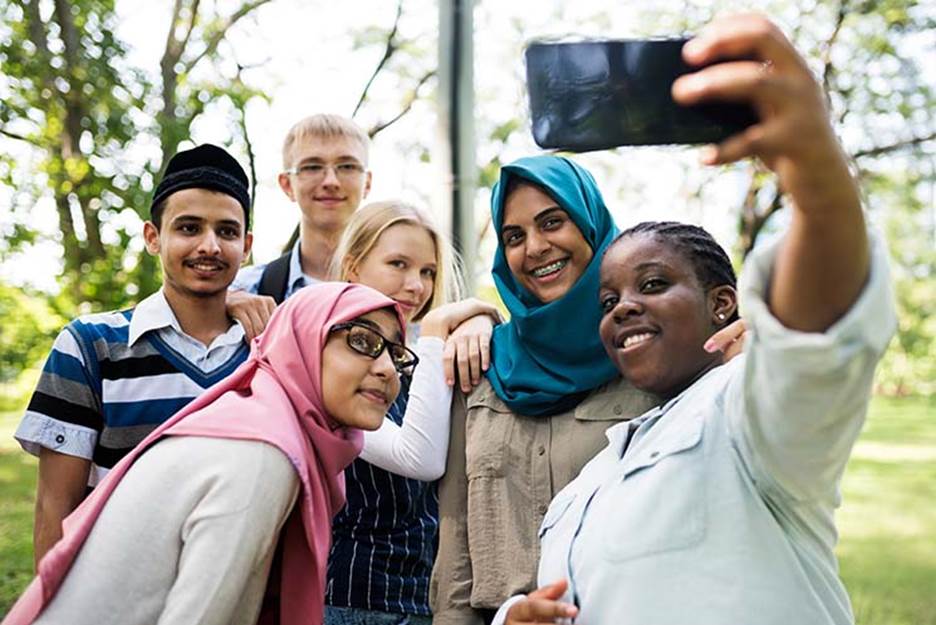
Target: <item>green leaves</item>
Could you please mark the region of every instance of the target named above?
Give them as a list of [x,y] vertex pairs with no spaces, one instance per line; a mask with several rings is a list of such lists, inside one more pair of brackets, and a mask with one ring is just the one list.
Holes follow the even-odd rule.
[[[225,98],[240,110],[254,97],[267,97],[234,77],[211,71],[210,78],[193,84],[186,72],[196,65],[216,62],[218,44],[231,26],[267,0],[243,2],[229,15],[201,9],[199,1],[181,0],[168,8],[179,33],[164,57],[177,60],[167,68],[130,66],[127,44],[115,36],[117,17],[114,0],[72,0],[61,13],[37,0],[0,0],[0,132],[5,138],[30,144],[35,147],[34,158],[22,161],[0,156],[0,182],[12,190],[15,206],[28,207],[52,198],[56,207],[64,267],[60,282],[67,312],[122,308],[159,288],[158,263],[130,241],[139,236],[140,220],[147,218],[154,177],[181,142],[189,138],[191,125],[210,102]],[[6,259],[43,238],[29,211],[22,208],[14,213],[14,224],[2,233],[5,241],[0,251]],[[158,139],[164,154],[141,167],[135,154],[150,153],[154,137]],[[134,211],[141,219],[126,219],[126,210]],[[233,123],[235,139],[240,126]]]

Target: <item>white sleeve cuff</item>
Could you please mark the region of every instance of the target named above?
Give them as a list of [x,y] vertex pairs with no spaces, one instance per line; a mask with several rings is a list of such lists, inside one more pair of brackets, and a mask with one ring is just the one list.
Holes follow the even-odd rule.
[[522,600],[526,599],[527,595],[523,594],[519,594],[510,597],[502,604],[496,613],[490,625],[504,625],[509,609],[515,604]]
[[38,456],[42,447],[61,453],[92,460],[95,446],[98,439],[98,434],[95,430],[85,427],[60,421],[32,411],[27,410],[14,435],[24,450],[33,455]]

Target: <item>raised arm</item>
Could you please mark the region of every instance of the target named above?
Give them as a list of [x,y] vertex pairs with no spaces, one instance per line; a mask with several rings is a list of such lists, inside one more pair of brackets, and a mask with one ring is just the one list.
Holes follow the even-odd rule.
[[720,165],[756,155],[778,175],[780,187],[792,201],[792,222],[784,243],[777,255],[769,293],[769,309],[784,326],[794,330],[822,332],[843,316],[857,298],[869,274],[869,249],[857,186],[848,169],[848,162],[831,126],[822,90],[804,61],[781,31],[766,18],[756,15],[735,15],[716,20],[684,47],[684,56],[689,64],[698,65],[726,58],[751,58],[756,60],[721,62],[679,79],[673,86],[674,98],[685,105],[704,100],[734,100],[751,102],[761,120],[747,130],[703,151],[703,162]]
[[413,376],[402,427],[386,417],[378,430],[364,432],[364,445],[360,458],[385,470],[413,479],[433,481],[438,479],[444,474],[449,435],[449,413],[452,396],[452,388],[446,384],[442,364],[444,342],[439,336],[421,336],[415,349],[420,360]]
[[759,114],[759,123],[703,152],[703,162],[717,165],[756,155],[778,175],[780,188],[792,202],[790,230],[782,240],[755,250],[747,259],[740,285],[743,312],[752,334],[742,376],[735,378],[732,394],[740,400],[726,404],[733,437],[760,490],[768,495],[821,503],[829,513],[837,503],[837,486],[867,410],[874,370],[896,325],[884,246],[869,241],[856,186],[830,124],[822,91],[806,64],[779,29],[762,16],[742,15],[718,19],[684,47],[685,60],[696,65],[727,58],[756,59],[718,63],[679,79],[673,87],[674,97],[685,105],[703,100],[749,101]]
[[[402,427],[387,418],[377,431],[365,432],[361,458],[383,469],[409,478],[430,481],[438,480],[444,474],[449,436],[449,415],[452,398],[452,372],[446,369],[446,357],[450,366],[453,360],[471,362],[475,370],[479,369],[482,353],[477,347],[482,344],[487,349],[496,308],[475,298],[463,301],[446,305],[432,311],[423,319],[417,349],[420,362],[414,373]],[[475,318],[481,318],[476,331],[470,332],[458,351],[450,351],[446,341],[454,329]]]

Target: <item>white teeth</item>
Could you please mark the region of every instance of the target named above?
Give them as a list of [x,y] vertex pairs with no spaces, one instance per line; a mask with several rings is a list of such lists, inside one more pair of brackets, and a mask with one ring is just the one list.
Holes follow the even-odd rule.
[[623,346],[625,349],[631,346],[648,340],[655,335],[652,333],[643,333],[641,334],[629,336],[624,340]]
[[545,266],[532,270],[532,274],[537,277],[541,277],[555,272],[559,270],[567,264],[568,260],[560,260]]

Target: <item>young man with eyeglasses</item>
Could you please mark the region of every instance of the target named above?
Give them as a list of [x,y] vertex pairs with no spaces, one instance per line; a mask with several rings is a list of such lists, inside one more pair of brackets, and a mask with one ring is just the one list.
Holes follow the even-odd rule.
[[[249,339],[263,330],[274,307],[300,288],[326,279],[334,251],[350,217],[370,191],[372,174],[367,168],[370,141],[366,133],[351,120],[337,115],[319,114],[302,119],[291,128],[283,143],[283,170],[278,177],[279,186],[291,201],[298,203],[301,212],[298,239],[290,251],[271,263],[255,265],[241,270],[232,285],[228,300],[228,313],[242,323]],[[267,296],[262,298],[248,297],[244,294]]]

